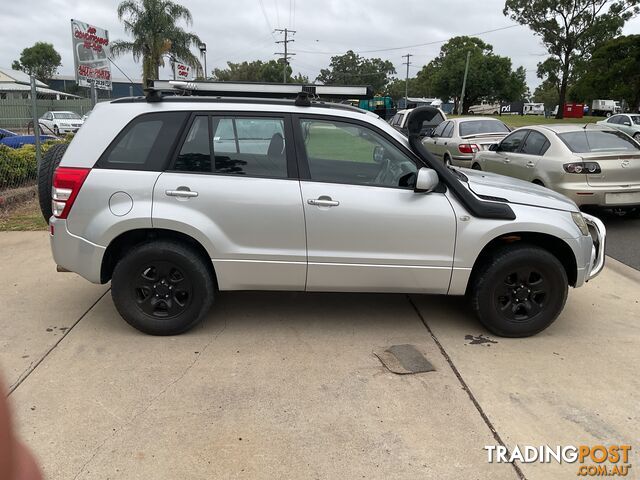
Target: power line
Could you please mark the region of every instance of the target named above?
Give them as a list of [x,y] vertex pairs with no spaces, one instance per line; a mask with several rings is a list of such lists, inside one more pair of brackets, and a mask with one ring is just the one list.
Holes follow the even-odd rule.
[[276,41],[276,45],[282,43],[284,46],[284,52],[276,52],[275,55],[281,55],[283,63],[283,83],[287,83],[287,68],[289,64],[289,60],[292,55],[295,55],[295,53],[288,53],[288,43],[294,42],[295,39],[289,38],[289,34],[295,35],[296,31],[285,28],[283,29],[276,29],[275,31],[280,33],[284,33],[284,40]]
[[[445,43],[451,39],[447,39],[434,41],[418,44],[395,47],[376,49],[354,51],[354,53],[360,54],[363,53],[373,53],[390,51],[416,48],[438,44]],[[489,30],[468,34],[466,36],[477,36],[495,32],[513,28],[521,26],[517,23],[516,25],[512,25]],[[298,50],[299,53],[321,54],[330,55],[335,55],[344,53],[343,51],[335,52],[323,51],[325,52],[318,51]]]
[[263,16],[267,24],[271,36],[275,41],[275,37],[273,33],[273,29],[269,20],[266,10],[264,6],[263,0],[259,0],[259,2]]
[[277,18],[278,25],[280,25],[280,20],[279,11],[278,0],[274,0],[275,2]]

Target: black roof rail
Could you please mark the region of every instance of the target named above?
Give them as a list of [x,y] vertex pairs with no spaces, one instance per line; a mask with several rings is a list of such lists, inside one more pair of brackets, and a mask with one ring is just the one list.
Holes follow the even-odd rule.
[[303,106],[309,106],[313,98],[324,97],[330,99],[368,99],[373,98],[373,91],[371,86],[352,86],[297,84],[238,82],[184,81],[160,80],[148,80],[145,90],[146,100],[150,102],[157,101],[162,101],[165,96],[183,95],[200,96],[226,97],[261,98],[272,98],[276,99],[291,98],[296,99],[296,105]]

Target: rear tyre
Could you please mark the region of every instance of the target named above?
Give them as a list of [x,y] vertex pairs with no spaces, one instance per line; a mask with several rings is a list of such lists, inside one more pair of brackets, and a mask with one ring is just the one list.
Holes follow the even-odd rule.
[[52,215],[51,195],[53,175],[55,170],[59,165],[62,158],[69,144],[56,144],[49,148],[46,153],[42,156],[40,165],[38,167],[38,194],[40,209],[47,223]]
[[443,161],[444,159],[444,164],[449,167],[452,166],[451,158],[447,155],[445,155]]
[[540,186],[544,187],[544,183],[542,181],[538,180],[533,180],[532,183],[533,183]]
[[57,125],[56,127],[54,124],[54,128],[53,130],[55,135],[58,136],[60,135],[59,129]]
[[478,163],[474,163],[472,166],[472,169],[475,170],[480,171],[482,170],[480,165]]
[[470,292],[471,305],[481,323],[494,334],[505,337],[524,337],[533,335],[543,330],[553,323],[564,307],[568,291],[568,281],[564,267],[554,255],[536,246],[511,244],[498,250],[483,264],[478,266],[478,273],[471,279]]
[[637,141],[639,144],[640,142],[640,132],[633,134],[633,139]]
[[177,242],[167,241],[156,241],[135,246],[117,263],[112,276],[112,297],[117,310],[127,323],[142,332],[153,335],[174,335],[182,333],[190,329],[200,322],[209,311],[214,299],[213,271],[209,261],[187,246]]

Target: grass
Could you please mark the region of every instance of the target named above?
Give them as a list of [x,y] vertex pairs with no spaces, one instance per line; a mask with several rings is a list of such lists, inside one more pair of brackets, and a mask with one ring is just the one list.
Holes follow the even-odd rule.
[[5,211],[0,211],[0,231],[35,231],[46,230],[48,226],[40,211],[39,204],[37,198],[33,198],[14,207],[11,207]]
[[[542,116],[530,115],[506,115],[498,116],[486,115],[500,120],[509,126],[515,128],[532,125],[546,124],[569,123],[578,124],[593,123],[605,119],[606,117],[585,116],[581,119],[569,118],[558,120],[552,117],[547,118]],[[458,115],[448,115],[447,118],[474,118],[474,115],[466,115],[462,116]]]

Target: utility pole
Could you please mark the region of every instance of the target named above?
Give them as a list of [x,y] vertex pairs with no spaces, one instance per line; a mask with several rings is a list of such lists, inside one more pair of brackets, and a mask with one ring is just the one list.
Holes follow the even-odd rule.
[[284,52],[276,52],[275,55],[279,55],[283,56],[283,83],[287,83],[287,68],[289,64],[289,58],[296,53],[288,53],[288,43],[295,41],[289,38],[289,34],[292,34],[292,37],[297,31],[285,28],[283,29],[275,29],[276,32],[280,33],[284,33],[284,40],[276,41],[276,44],[284,44]]
[[470,56],[470,51],[467,52],[467,53],[465,69],[463,81],[462,92],[461,91],[460,104],[458,110],[458,114],[461,115],[463,114],[463,105],[466,87],[467,78],[469,66]]
[[35,76],[31,76],[30,79],[31,94],[32,112],[33,127],[34,133],[35,145],[36,165],[38,170],[40,169],[41,151],[41,147],[39,123],[39,119],[37,111],[37,95],[36,80]]
[[405,109],[409,108],[408,107],[408,91],[409,69],[410,64],[411,66],[410,57],[414,55],[408,53],[402,57],[408,59],[402,64],[406,64],[407,68],[406,70],[405,89]]

